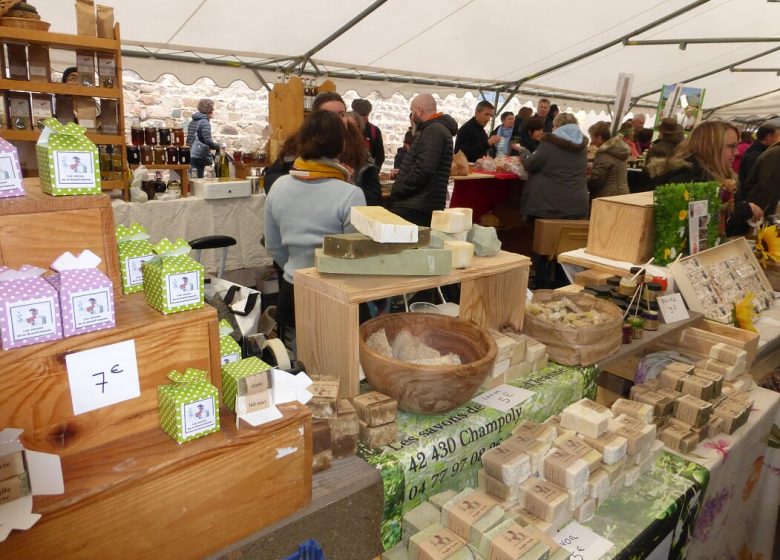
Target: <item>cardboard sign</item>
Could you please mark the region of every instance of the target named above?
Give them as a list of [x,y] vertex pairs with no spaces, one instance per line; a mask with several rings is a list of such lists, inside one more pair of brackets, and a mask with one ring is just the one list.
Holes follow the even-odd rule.
[[686,306],[681,294],[677,293],[661,296],[660,295],[657,299],[659,310],[664,321],[667,324],[687,319],[690,317]]
[[140,389],[134,340],[131,340],[66,355],[66,361],[73,407],[75,415],[139,397]]

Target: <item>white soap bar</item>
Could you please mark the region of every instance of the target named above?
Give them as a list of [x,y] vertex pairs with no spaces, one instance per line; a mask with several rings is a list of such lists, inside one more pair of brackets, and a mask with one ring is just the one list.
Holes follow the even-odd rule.
[[753,383],[753,378],[749,375],[741,375],[731,380],[731,386],[733,390],[737,393],[745,393],[749,391],[752,387]]
[[532,475],[536,476],[542,473],[544,457],[551,448],[551,443],[537,440],[527,440],[513,435],[500,445],[518,449],[528,455],[530,462],[530,471]]
[[536,362],[543,357],[546,352],[546,346],[542,343],[527,337],[525,360],[526,361],[532,364]]
[[[442,509],[442,524],[472,545],[477,546],[483,534],[503,520],[504,510],[497,506],[495,500],[483,492],[470,488],[466,488],[445,504]],[[463,520],[468,519],[468,523]]]
[[531,371],[536,372],[540,371],[544,369],[548,366],[548,355],[546,351],[542,357],[538,359],[531,364]]
[[519,439],[528,441],[535,440],[552,443],[558,435],[555,427],[547,424],[534,422],[526,419],[516,426],[512,431],[512,435]]
[[452,264],[453,268],[464,268],[469,266],[472,261],[474,253],[474,245],[466,241],[446,240],[444,243],[444,249],[452,250]]
[[490,329],[487,331],[493,339],[497,347],[496,358],[496,362],[502,361],[506,359],[511,359],[512,353],[515,346],[517,344],[512,338],[497,331]]
[[561,425],[566,428],[573,430],[593,438],[599,437],[603,432],[607,430],[609,420],[613,417],[609,409],[589,399],[582,399],[565,408],[561,414]]
[[547,480],[568,489],[575,489],[586,484],[590,473],[588,462],[572,454],[557,448],[552,448],[544,460],[544,475]]
[[605,431],[599,438],[593,438],[580,434],[579,436],[589,445],[598,451],[602,453],[602,463],[609,465],[616,463],[627,455],[628,443],[626,439],[609,431]]
[[547,560],[550,548],[541,542],[539,538],[529,531],[520,526],[515,520],[507,519],[486,533],[481,542],[478,551],[480,556],[485,559],[500,558],[506,558],[528,560]]
[[721,374],[725,381],[730,381],[739,375],[743,374],[746,369],[744,365],[738,366],[731,365],[714,359],[708,359],[704,364],[705,370],[715,373]]
[[519,491],[519,484],[509,485],[504,483],[496,478],[489,475],[484,468],[478,471],[478,485],[479,489],[497,500],[500,500],[504,505],[500,506],[503,508],[511,507],[517,503]]
[[466,207],[450,207],[445,210],[445,212],[452,212],[459,213],[465,215],[465,218],[467,226],[466,230],[471,230],[473,223],[473,209]]
[[500,361],[496,360],[490,373],[490,377],[496,377],[505,374],[509,370],[510,362],[510,358],[505,359]]
[[528,363],[523,361],[513,364],[510,359],[510,366],[506,373],[506,380],[511,381],[517,379],[521,379],[527,377],[531,372],[531,365]]
[[524,362],[526,353],[526,348],[528,340],[526,336],[512,331],[506,328],[502,333],[512,339],[517,344],[513,348],[511,358],[511,365],[515,365]]
[[560,422],[560,415],[553,415],[548,418],[544,423],[556,427],[556,432],[558,437],[569,434],[577,435],[575,431],[563,427]]
[[447,502],[457,495],[457,492],[453,490],[447,490],[442,492],[441,492],[434,495],[429,498],[429,502],[440,511],[445,503]]
[[468,231],[471,227],[466,215],[460,212],[433,211],[431,219],[431,230],[440,231],[446,233],[458,233]]
[[609,481],[609,477],[605,470],[599,469],[591,474],[588,481],[587,490],[588,496],[592,498],[599,498],[605,496],[609,491],[610,482]]
[[554,442],[554,446],[585,460],[588,464],[590,472],[595,471],[602,464],[602,454],[579,438],[575,433],[569,433],[559,436]]
[[403,540],[406,544],[412,536],[432,525],[439,523],[441,519],[440,511],[434,506],[427,502],[425,502],[404,514],[402,520],[402,532]]
[[527,453],[509,445],[501,445],[485,452],[482,456],[482,463],[487,474],[492,477],[507,485],[515,485],[523,481],[530,476],[530,459]]
[[651,445],[656,436],[656,428],[655,424],[646,424],[641,421],[623,414],[610,421],[609,429],[617,435],[625,438],[628,443],[628,454],[633,455],[643,450]]
[[416,534],[409,540],[408,555],[409,560],[420,560],[423,550],[429,558],[437,552],[449,560],[474,560],[475,556],[468,548],[465,541],[452,532],[441,525],[435,524]]
[[560,517],[563,511],[568,511],[569,497],[565,490],[546,480],[532,476],[521,484],[518,499],[518,505],[530,513],[543,520],[550,522]]
[[643,421],[646,423],[652,423],[654,415],[652,406],[636,401],[620,398],[613,403],[613,404],[611,409],[614,415],[626,414]]
[[718,343],[711,346],[709,357],[726,363],[733,366],[745,366],[747,363],[747,352],[740,348],[723,343]]
[[625,486],[628,487],[633,486],[637,482],[641,472],[640,466],[636,465],[628,468],[625,471],[626,478],[625,479]]
[[573,512],[583,504],[588,497],[588,485],[587,483],[575,489],[565,489],[569,497],[569,501],[568,506],[569,510]]
[[596,500],[592,498],[588,498],[574,513],[574,517],[578,522],[583,523],[589,521],[595,515],[596,509]]
[[350,217],[351,223],[359,232],[369,236],[375,241],[382,243],[412,243],[418,241],[418,226],[379,206],[353,206],[350,210]]

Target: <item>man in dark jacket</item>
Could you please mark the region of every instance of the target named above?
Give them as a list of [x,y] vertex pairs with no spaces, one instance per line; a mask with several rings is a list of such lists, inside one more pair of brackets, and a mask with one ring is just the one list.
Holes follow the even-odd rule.
[[775,214],[780,197],[780,140],[778,142],[766,148],[756,160],[744,185],[745,197],[751,202],[762,208],[767,216]]
[[365,124],[363,135],[367,139],[369,146],[369,151],[378,169],[382,167],[385,157],[383,140],[381,130],[375,125],[369,122],[368,118],[372,109],[372,105],[367,99],[354,99],[351,105],[352,109],[364,118]]
[[457,134],[454,151],[463,151],[466,157],[469,162],[474,162],[486,155],[491,147],[498,143],[501,138],[498,134],[488,137],[485,128],[495,113],[495,107],[489,102],[483,100],[477,104],[474,116],[461,127]]
[[406,220],[421,226],[430,226],[432,211],[443,210],[446,204],[447,186],[453,154],[452,145],[452,138],[457,131],[457,123],[449,115],[438,113],[435,100],[431,94],[420,93],[411,102],[411,121],[417,131],[417,135],[408,153],[403,159],[399,172],[391,191],[393,202],[392,211]]
[[752,167],[756,162],[761,154],[771,145],[780,139],[780,135],[777,128],[771,124],[764,124],[758,128],[756,135],[757,140],[750,145],[745,151],[740,162],[739,173],[739,184],[744,188],[748,179]]

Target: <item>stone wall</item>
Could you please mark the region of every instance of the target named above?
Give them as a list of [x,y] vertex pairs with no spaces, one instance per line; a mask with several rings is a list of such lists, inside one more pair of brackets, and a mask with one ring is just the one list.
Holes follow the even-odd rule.
[[[156,82],[147,82],[130,70],[123,73],[125,96],[125,117],[128,134],[131,125],[149,126],[186,127],[200,98],[210,98],[216,101],[212,130],[215,140],[225,144],[229,150],[258,151],[263,147],[271,132],[268,123],[268,92],[264,89],[254,90],[238,80],[225,89],[216,85],[209,78],[202,78],[191,85],[183,84],[173,75],[165,75]],[[375,92],[367,97],[374,107],[369,119],[382,130],[387,156],[385,168],[392,166],[393,155],[402,144],[403,137],[409,125],[409,100],[399,93],[385,99]],[[478,100],[471,93],[459,97],[451,94],[444,99],[437,98],[440,110],[449,114],[462,125],[472,116]],[[575,113],[584,132],[597,120],[609,120],[605,113],[579,111]],[[532,101],[513,98],[505,109],[516,113],[524,105],[533,107]],[[342,94],[348,106],[358,96],[353,90]],[[571,110],[570,106],[560,103],[562,110]]]

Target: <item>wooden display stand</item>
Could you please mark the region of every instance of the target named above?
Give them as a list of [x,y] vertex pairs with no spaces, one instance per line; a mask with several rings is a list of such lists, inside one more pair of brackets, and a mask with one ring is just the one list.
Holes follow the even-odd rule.
[[[113,87],[87,87],[72,84],[44,81],[13,80],[0,77],[0,90],[69,95],[75,96],[118,100],[117,134],[108,134],[87,132],[86,136],[96,144],[108,144],[121,146],[122,180],[101,180],[102,190],[122,189],[125,200],[129,200],[129,188],[126,180],[128,167],[125,151],[124,107],[122,77],[122,62],[119,23],[114,26],[114,39],[38,31],[0,26],[0,41],[5,41],[35,45],[42,45],[52,49],[92,51],[96,53],[112,54],[116,63],[116,74]],[[21,130],[11,129],[1,126],[0,136],[11,142],[37,142],[40,133],[37,129]]]
[[384,276],[321,274],[313,268],[297,270],[294,277],[296,312],[296,330],[298,357],[307,367],[307,372],[312,375],[332,375],[341,377],[340,397],[353,397],[359,393],[358,305],[364,302],[399,295],[450,284],[461,283],[460,318],[474,320],[480,327],[498,329],[506,325],[518,331],[522,328],[530,259],[524,256],[502,251],[499,255],[492,257],[475,257],[471,266],[444,276]]
[[[189,176],[190,164],[144,164],[143,166],[148,170],[152,171],[161,170],[173,170],[177,172],[181,180],[181,193],[183,197],[189,195]],[[130,164],[130,169],[134,170],[140,166],[140,164]]]

